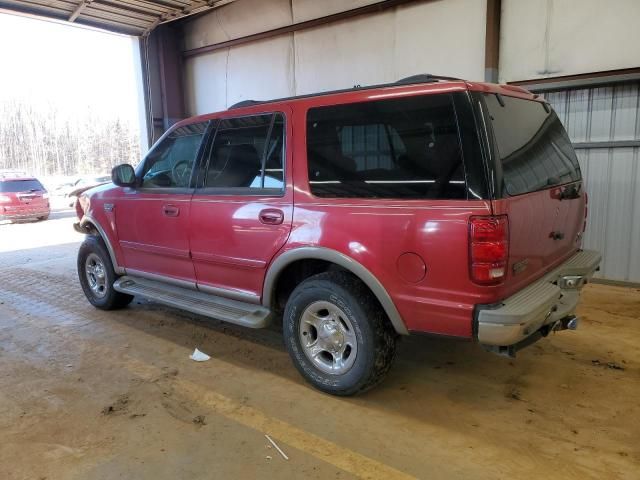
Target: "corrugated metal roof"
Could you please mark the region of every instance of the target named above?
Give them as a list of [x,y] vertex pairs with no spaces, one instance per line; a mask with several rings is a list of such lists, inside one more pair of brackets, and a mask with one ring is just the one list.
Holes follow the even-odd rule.
[[202,0],[198,1],[180,0],[163,0],[159,1],[141,0],[0,0],[0,8],[14,12],[30,14],[53,19],[72,22],[83,25],[99,28],[114,32],[135,35],[145,35],[159,24],[230,3],[235,0]]

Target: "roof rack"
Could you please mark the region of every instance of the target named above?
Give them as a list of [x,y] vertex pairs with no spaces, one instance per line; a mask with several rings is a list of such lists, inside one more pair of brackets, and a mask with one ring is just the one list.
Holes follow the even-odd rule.
[[459,78],[427,74],[419,74],[403,78],[395,82],[382,84],[378,84],[365,86],[355,85],[351,88],[334,90],[302,95],[274,99],[261,101],[253,100],[244,100],[231,105],[228,110],[282,101],[294,100],[327,95],[356,91],[403,85],[427,83],[432,83],[440,81],[465,81]]
[[252,106],[263,103],[267,103],[263,101],[249,100],[244,100],[236,103],[227,108],[230,109],[228,110],[233,109],[245,107]]
[[428,74],[419,74],[403,78],[395,82],[395,84],[400,85],[422,83],[428,83],[440,81],[465,81],[459,78],[444,76]]

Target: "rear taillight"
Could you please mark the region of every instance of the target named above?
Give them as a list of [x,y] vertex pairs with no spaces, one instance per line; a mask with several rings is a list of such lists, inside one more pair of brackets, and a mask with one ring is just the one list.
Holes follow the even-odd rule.
[[4,195],[0,195],[0,203],[7,203],[11,202],[11,198],[8,196]]
[[469,264],[471,280],[476,283],[484,285],[493,285],[501,283],[505,279],[507,270],[509,251],[509,225],[507,215],[500,216],[474,216],[469,219]]

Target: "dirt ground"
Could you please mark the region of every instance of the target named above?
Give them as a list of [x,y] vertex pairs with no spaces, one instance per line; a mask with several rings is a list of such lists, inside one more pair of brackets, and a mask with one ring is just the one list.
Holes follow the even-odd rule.
[[[81,237],[71,230],[71,213],[56,213],[47,223],[0,225],[0,479],[118,479],[353,478],[496,479],[640,479],[640,289],[587,285],[579,313],[583,320],[577,332],[562,332],[534,345],[511,360],[489,354],[473,343],[417,337],[402,339],[396,364],[382,386],[358,398],[342,399],[321,394],[305,384],[289,360],[277,330],[249,331],[137,300],[127,309],[117,312],[99,312],[86,302],[75,275],[75,255]],[[195,347],[213,356],[209,362],[197,363],[187,358]],[[268,433],[289,457],[285,461],[264,436]]]

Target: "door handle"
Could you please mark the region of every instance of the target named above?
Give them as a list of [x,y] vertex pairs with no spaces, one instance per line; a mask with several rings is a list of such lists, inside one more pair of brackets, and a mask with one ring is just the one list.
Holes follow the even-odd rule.
[[179,216],[180,211],[179,207],[172,205],[163,205],[162,209],[165,216],[171,217],[175,217]]
[[265,209],[260,212],[259,217],[260,222],[264,224],[273,225],[278,225],[283,223],[284,219],[284,214],[281,210],[277,209]]

